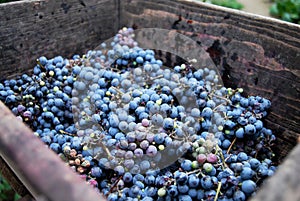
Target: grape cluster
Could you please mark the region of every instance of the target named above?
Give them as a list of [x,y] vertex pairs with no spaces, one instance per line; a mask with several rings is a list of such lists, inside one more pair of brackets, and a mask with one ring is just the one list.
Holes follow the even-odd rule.
[[187,61],[170,68],[164,66],[162,60],[156,59],[154,50],[140,48],[134,38],[134,29],[124,27],[111,41],[101,44],[97,50],[88,51],[85,56],[74,55],[72,59],[64,59],[61,55],[49,60],[43,56],[39,58],[31,76],[24,74],[16,79],[6,80],[0,84],[0,97],[18,118],[30,126],[38,137],[54,151],[75,171],[84,179],[107,197],[109,201],[122,200],[141,200],[145,201],[158,200],[212,200],[228,201],[245,200],[254,194],[265,178],[274,174],[276,167],[272,159],[274,155],[272,148],[275,138],[271,130],[264,127],[263,120],[271,105],[270,100],[257,96],[244,97],[242,88],[234,89],[223,87],[216,69],[200,68]]

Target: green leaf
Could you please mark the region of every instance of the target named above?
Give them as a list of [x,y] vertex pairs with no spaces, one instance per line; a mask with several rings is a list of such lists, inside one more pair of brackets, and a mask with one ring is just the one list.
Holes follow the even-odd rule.
[[284,12],[281,18],[282,18],[282,20],[290,22],[292,22],[291,16],[290,13],[285,12],[285,14]]
[[300,0],[276,0],[274,4],[270,7],[270,14],[277,17],[281,18],[281,19],[286,21],[295,23],[299,23],[300,19]]
[[236,0],[212,0],[211,3],[217,5],[230,8],[237,9],[241,9],[243,8],[243,4],[240,3]]
[[20,199],[21,197],[19,194],[15,193],[14,197],[14,201],[16,201]]
[[279,16],[279,11],[277,7],[277,4],[272,4],[269,11],[270,11],[270,14],[274,16]]

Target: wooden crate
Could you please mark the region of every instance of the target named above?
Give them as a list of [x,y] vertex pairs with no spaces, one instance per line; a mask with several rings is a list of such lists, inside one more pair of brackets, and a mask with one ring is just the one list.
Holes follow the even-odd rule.
[[[284,165],[253,200],[293,200],[300,199],[300,185],[296,181],[300,180],[299,171],[300,154],[299,147],[295,148],[300,132],[300,82],[300,26],[269,18],[193,1],[175,0],[153,0],[149,1],[137,0],[69,0],[52,1],[48,0],[30,0],[4,4],[0,4],[0,68],[1,72],[0,79],[15,76],[24,72],[30,72],[39,56],[44,55],[50,58],[57,55],[69,57],[76,53],[83,54],[86,50],[95,48],[103,41],[113,36],[122,26],[132,26],[138,28],[152,28],[175,29],[197,41],[211,56],[221,73],[225,85],[229,87],[242,87],[248,95],[260,95],[270,99],[272,103],[272,110],[266,121],[267,127],[271,128],[278,137],[278,160],[281,161],[290,153]],[[290,152],[294,147],[294,152]]]

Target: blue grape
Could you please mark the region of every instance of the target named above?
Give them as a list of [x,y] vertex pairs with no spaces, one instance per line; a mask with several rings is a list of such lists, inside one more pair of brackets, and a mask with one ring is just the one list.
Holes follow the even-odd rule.
[[236,201],[245,201],[246,200],[246,196],[245,195],[242,191],[238,190],[235,192],[234,192],[233,196],[233,200]]
[[242,186],[241,188],[243,192],[247,194],[251,194],[256,190],[256,186],[255,182],[254,182],[251,180],[246,180],[242,182]]
[[241,174],[241,178],[244,180],[250,179],[254,176],[254,172],[251,168],[247,167],[244,167],[242,170]]
[[193,188],[197,188],[200,182],[199,178],[195,175],[194,174],[190,174],[192,175],[189,175],[188,180],[189,187]]
[[188,195],[180,195],[179,197],[179,201],[192,201],[192,198]]
[[102,171],[100,167],[92,167],[91,172],[91,176],[96,177],[97,177],[97,178],[102,176]]
[[188,185],[178,185],[177,187],[179,192],[183,194],[187,193],[189,190],[189,189]]
[[125,172],[124,176],[123,174],[123,179],[125,183],[129,183],[132,182],[133,177],[131,173],[129,172]]
[[191,171],[192,167],[192,161],[188,160],[183,160],[185,161],[181,162],[181,168],[185,171]]
[[244,161],[248,160],[248,155],[244,152],[240,152],[237,156],[237,160],[240,161]]
[[252,124],[247,124],[245,127],[245,134],[250,135],[254,135],[256,131],[256,129],[254,125]]

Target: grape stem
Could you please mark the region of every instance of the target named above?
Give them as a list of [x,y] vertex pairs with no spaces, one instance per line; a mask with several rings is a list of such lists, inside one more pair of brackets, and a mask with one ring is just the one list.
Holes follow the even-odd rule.
[[76,134],[69,133],[65,131],[61,130],[60,131],[61,134],[65,134],[71,136],[76,136]]
[[218,196],[220,192],[221,188],[221,182],[218,182],[218,186],[215,198],[214,197],[214,201],[217,201],[218,200]]
[[232,104],[231,102],[228,98],[216,95],[217,94],[210,94],[215,97],[226,101],[227,103]]
[[163,75],[159,75],[155,77],[150,78],[152,77],[149,78],[150,81],[152,81],[156,79],[163,78]]
[[108,155],[108,159],[111,160],[113,157],[110,152],[108,148],[104,145],[102,141],[99,141],[98,143],[100,147],[101,145],[101,149],[102,147],[103,149],[106,153]]
[[224,156],[222,152],[222,151],[218,145],[217,146],[217,150],[220,155],[222,162],[222,168],[224,171],[225,167],[227,167],[227,164],[225,162]]
[[231,144],[226,153],[229,154],[230,151],[235,142],[236,142],[237,138],[235,137]]
[[119,182],[122,178],[124,176],[120,176],[113,185],[110,189],[110,192],[111,194]]
[[46,71],[46,69],[41,63],[39,59],[37,59],[36,63],[37,61],[37,63],[41,68],[42,69],[45,71]]
[[213,109],[213,112],[216,112],[219,107],[227,105],[225,104],[227,103],[223,103],[221,104],[220,104]]
[[201,172],[201,169],[197,169],[186,173],[188,175],[195,173],[197,173]]
[[124,94],[121,90],[113,86],[110,87],[112,88],[122,95]]

